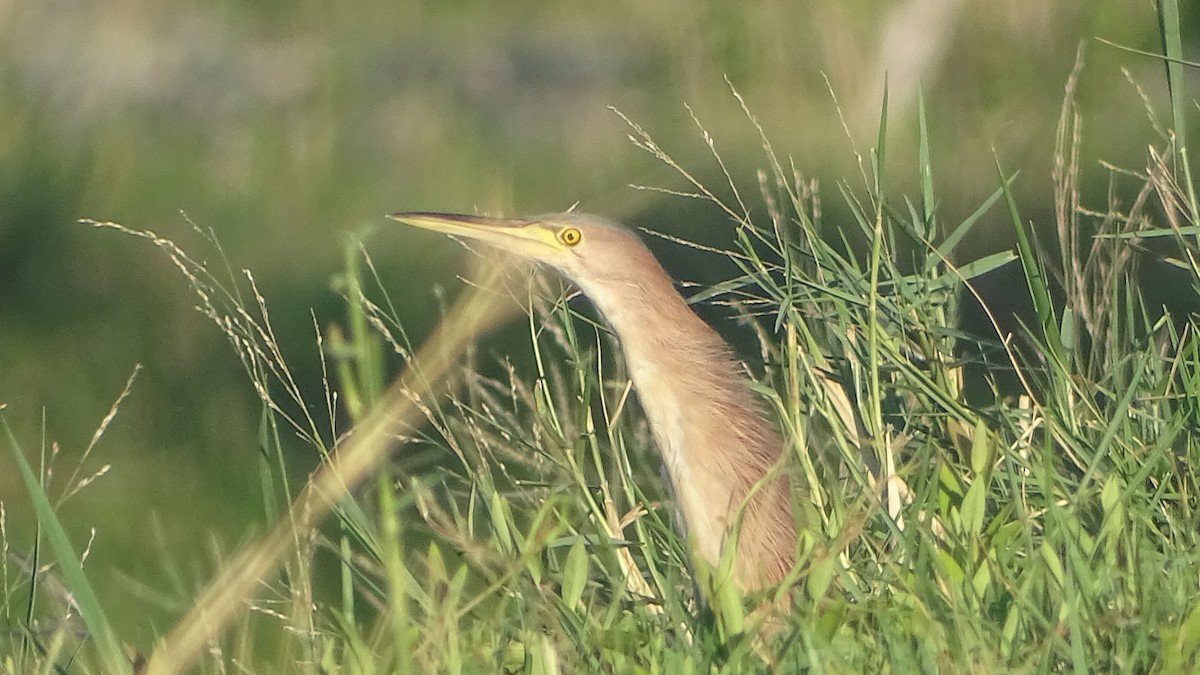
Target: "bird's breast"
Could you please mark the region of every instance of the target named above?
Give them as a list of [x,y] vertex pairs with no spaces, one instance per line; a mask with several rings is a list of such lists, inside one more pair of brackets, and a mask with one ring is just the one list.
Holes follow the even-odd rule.
[[[728,529],[727,515],[733,498],[733,476],[715,471],[700,449],[711,443],[721,443],[720,437],[696,438],[714,423],[702,406],[689,405],[688,401],[703,397],[703,392],[680,391],[678,373],[664,373],[649,367],[631,366],[630,373],[640,402],[650,424],[651,432],[669,477],[677,508],[700,555],[713,565],[719,560],[724,539]],[[626,359],[631,365],[645,362],[631,356]]]

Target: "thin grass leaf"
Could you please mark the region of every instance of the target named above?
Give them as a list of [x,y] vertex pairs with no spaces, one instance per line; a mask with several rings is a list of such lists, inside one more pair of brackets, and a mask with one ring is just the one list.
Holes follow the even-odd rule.
[[995,163],[998,174],[1002,182],[1002,188],[1012,224],[1017,235],[1018,254],[1037,316],[1046,337],[1049,352],[1060,364],[1063,360],[1062,345],[1048,281],[1042,260],[1019,213],[1014,197],[997,158]]
[[1183,71],[1184,65],[1179,8],[1177,0],[1158,0],[1157,7],[1159,16],[1161,37],[1165,56],[1166,78],[1172,113],[1173,128],[1177,139],[1177,150],[1181,151],[1188,147],[1185,108],[1187,104]]
[[67,586],[96,647],[100,663],[106,672],[115,674],[132,672],[131,664],[126,658],[120,643],[84,570],[80,559],[41,485],[27,461],[6,419],[0,415],[12,454],[34,507],[39,523],[49,543]]
[[[936,255],[943,258],[949,257],[952,251],[1001,197],[1005,195],[1006,188],[1010,188],[1020,174],[1019,170],[1011,176],[1004,179],[1004,186],[996,190],[943,240],[930,255]],[[932,265],[935,261],[928,261],[926,265]]]
[[917,96],[918,138],[918,173],[921,191],[921,222],[925,225],[923,235],[927,241],[932,240],[937,232],[935,213],[936,203],[934,195],[933,174],[929,143],[929,135],[926,117],[926,110],[923,87],[918,87]]

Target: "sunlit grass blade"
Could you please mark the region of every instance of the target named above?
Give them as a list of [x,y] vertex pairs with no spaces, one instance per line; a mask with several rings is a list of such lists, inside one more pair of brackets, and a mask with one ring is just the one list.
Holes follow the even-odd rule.
[[55,556],[55,560],[95,646],[101,663],[106,672],[115,674],[132,672],[131,664],[124,653],[116,635],[106,617],[104,609],[83,568],[82,563],[40,483],[25,457],[6,420],[0,416],[0,422],[4,427],[9,446],[37,515],[38,522]]
[[1161,37],[1164,47],[1166,78],[1172,114],[1173,128],[1177,141],[1177,149],[1184,158],[1183,151],[1188,148],[1187,137],[1187,128],[1185,111],[1188,104],[1184,79],[1183,45],[1178,0],[1159,0],[1156,4],[1159,14]]

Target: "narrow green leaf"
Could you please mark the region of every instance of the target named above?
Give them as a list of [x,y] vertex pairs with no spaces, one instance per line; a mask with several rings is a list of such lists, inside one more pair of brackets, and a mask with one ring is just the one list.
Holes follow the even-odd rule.
[[1065,576],[1063,565],[1058,555],[1048,542],[1043,542],[1040,548],[1041,557],[1047,568],[1060,587],[1063,585]]
[[436,541],[430,541],[427,551],[426,560],[426,564],[429,582],[432,587],[436,587],[437,584],[448,583],[449,579],[449,575],[445,563],[444,558]]
[[878,201],[882,202],[885,185],[885,174],[887,147],[886,141],[887,137],[887,127],[889,92],[888,83],[885,75],[876,150],[873,154],[876,159],[874,167],[874,193]]
[[971,452],[971,467],[974,474],[981,477],[988,475],[993,459],[993,447],[987,426],[981,418],[976,424],[974,429]]
[[965,575],[961,566],[948,551],[940,548],[935,551],[935,563],[944,578],[944,585],[953,594],[951,599],[956,600],[960,598]]
[[[935,252],[930,253],[930,257],[948,257],[952,251],[980,220],[1004,194],[1004,186],[993,192],[981,205],[960,224],[939,244]],[[1019,170],[1005,180],[1005,185],[1010,186],[1020,174]],[[929,264],[936,262],[931,260]]]
[[810,597],[814,603],[819,603],[824,600],[834,577],[836,561],[834,557],[826,555],[814,562],[810,567],[806,587]]
[[931,241],[936,235],[935,202],[929,141],[925,104],[922,87],[918,86],[917,98],[919,139],[918,162],[918,168],[922,199],[922,216],[924,228],[924,235],[927,241]]
[[1127,232],[1109,233],[1102,233],[1094,235],[1097,239],[1114,239],[1119,240],[1142,239],[1183,236],[1193,236],[1200,235],[1200,224],[1175,228],[1152,228]]
[[1159,13],[1161,36],[1163,41],[1168,89],[1171,104],[1173,127],[1177,140],[1177,149],[1187,148],[1186,119],[1185,108],[1188,104],[1183,71],[1183,53],[1180,16],[1177,0],[1159,0],[1157,4]]
[[587,550],[581,537],[572,546],[567,556],[564,566],[564,573],[562,585],[562,596],[564,604],[569,608],[576,609],[581,599],[589,575],[589,560]]
[[1002,181],[1002,188],[1013,226],[1017,236],[1018,253],[1037,316],[1045,334],[1050,354],[1062,363],[1062,344],[1055,315],[1051,294],[1041,258],[1020,215],[1013,195],[1006,180],[998,158],[996,158],[995,165]]
[[1110,474],[1101,490],[1101,502],[1105,517],[1101,530],[1098,536],[1104,547],[1105,552],[1110,560],[1114,559],[1118,545],[1126,531],[1127,523],[1126,512],[1121,497],[1123,490],[1123,484],[1118,474]]
[[1069,371],[1073,371],[1076,355],[1076,323],[1073,309],[1066,307],[1063,311],[1059,332],[1063,353],[1064,363]]
[[84,571],[81,561],[41,485],[27,461],[6,420],[0,416],[11,450],[34,507],[39,522],[53,551],[64,581],[70,590],[84,623],[94,642],[105,671],[109,673],[131,673],[131,664],[126,658],[119,641],[106,617],[104,610]]
[[514,551],[514,544],[508,524],[508,511],[505,499],[497,492],[492,492],[490,502],[489,515],[492,525],[493,532],[499,544],[504,552],[511,555]]
[[969,536],[975,537],[981,532],[984,519],[986,503],[988,480],[982,476],[977,476],[968,489],[960,508],[963,530]]
[[983,599],[986,593],[991,584],[992,576],[988,565],[985,560],[980,565],[972,579],[972,588],[977,599]]

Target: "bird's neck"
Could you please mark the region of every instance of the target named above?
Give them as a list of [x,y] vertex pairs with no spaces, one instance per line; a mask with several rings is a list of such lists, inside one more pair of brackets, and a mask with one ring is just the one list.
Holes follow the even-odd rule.
[[[606,288],[587,288],[583,289],[612,328],[622,347],[631,377],[653,426],[661,427],[673,417],[690,417],[703,414],[706,402],[721,400],[721,392],[739,392],[747,390],[748,381],[730,348],[719,335],[693,312],[664,271],[656,265],[642,271],[642,276],[650,278],[630,279],[617,293],[609,293]],[[654,393],[665,394],[660,399]]]
[[[622,346],[633,383],[672,482],[677,503],[700,554],[715,565],[727,535],[750,490],[763,479],[779,459],[783,446],[772,424],[763,418],[761,405],[751,391],[749,380],[724,340],[691,310],[660,266],[642,270],[653,278],[634,280],[611,293],[604,288],[582,288],[611,325]],[[783,506],[774,505],[769,517],[791,522],[786,492],[782,492]],[[744,530],[753,514],[748,512]]]

